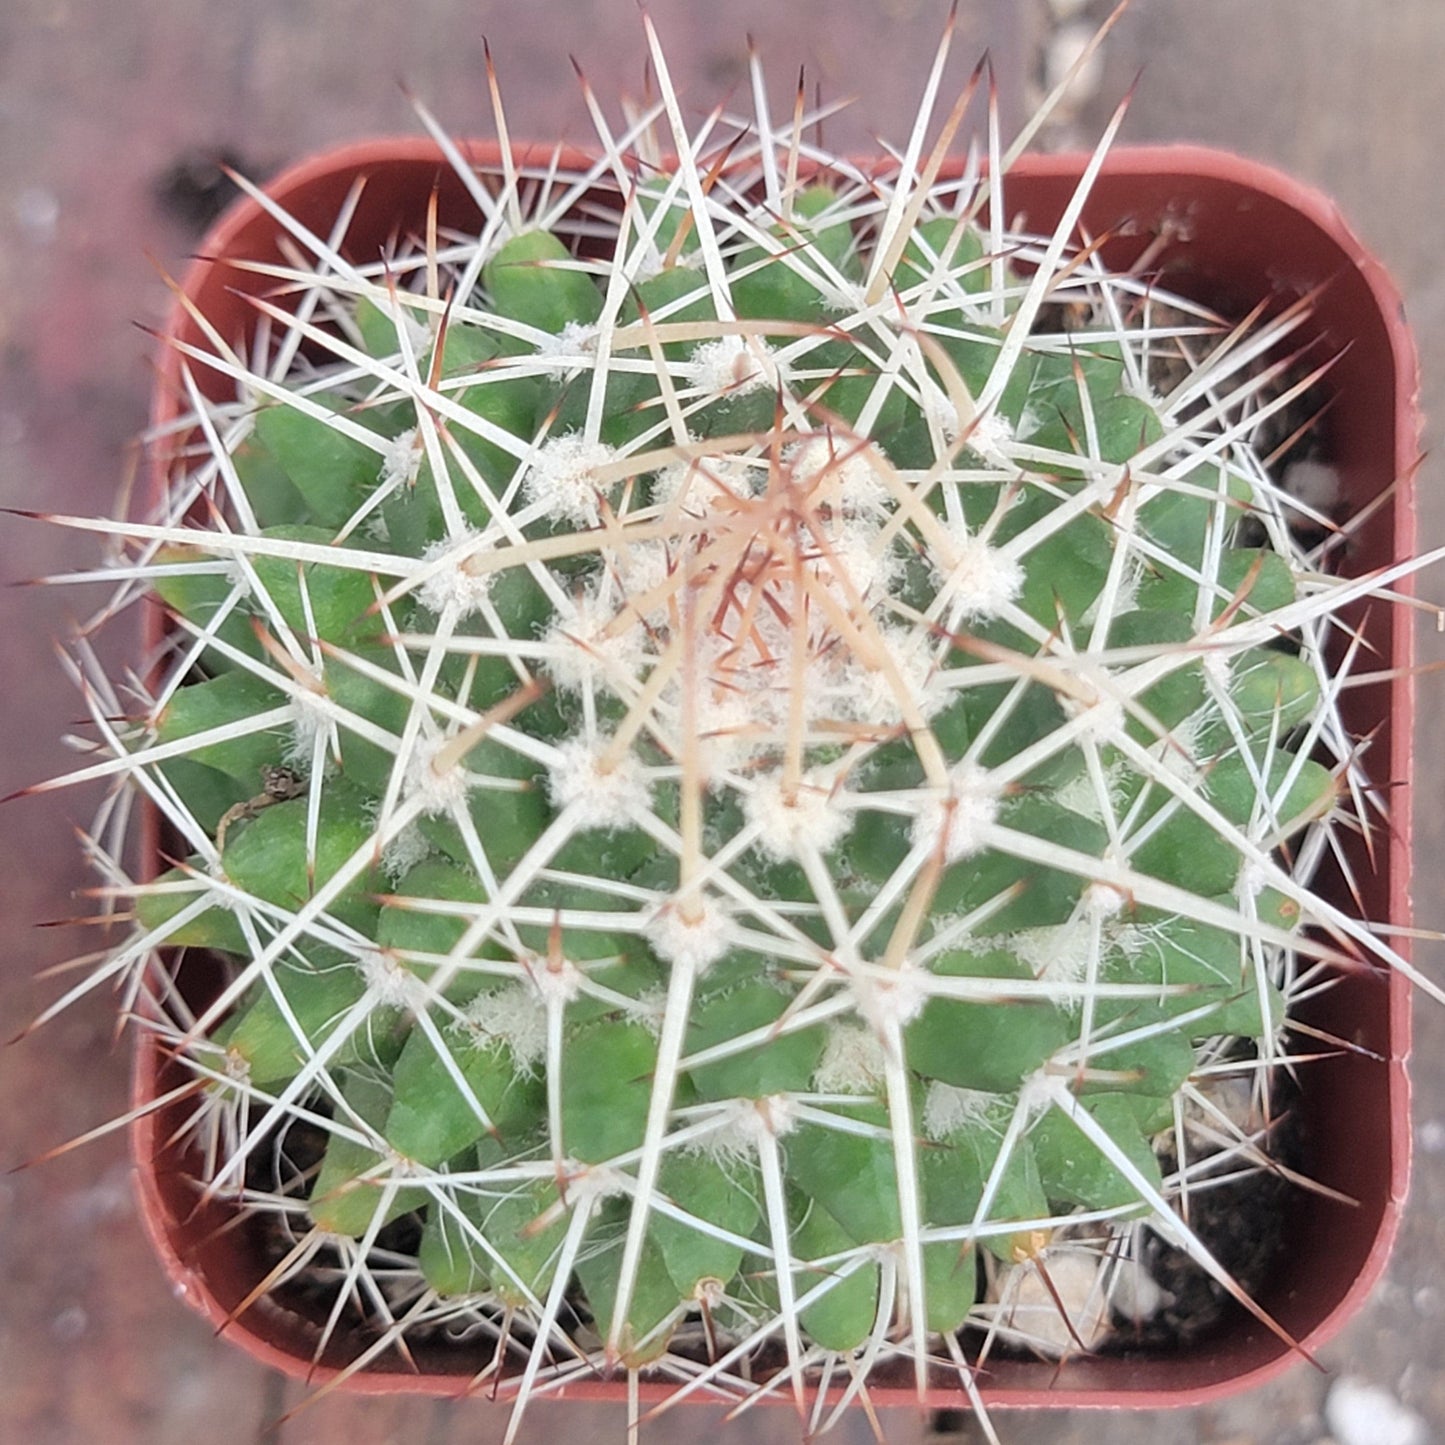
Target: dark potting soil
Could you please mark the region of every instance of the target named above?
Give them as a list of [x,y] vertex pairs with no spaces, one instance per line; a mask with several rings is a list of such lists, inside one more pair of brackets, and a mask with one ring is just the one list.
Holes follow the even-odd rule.
[[[1251,1300],[1264,1296],[1285,1251],[1291,1212],[1299,1206],[1301,1187],[1277,1170],[1263,1169],[1191,1191],[1187,1222],[1194,1233]],[[1147,1319],[1133,1320],[1115,1315],[1115,1334],[1102,1346],[1102,1353],[1165,1352],[1193,1345],[1245,1319],[1247,1314],[1221,1283],[1183,1251],[1149,1230],[1141,1260],[1148,1275],[1164,1294],[1160,1308]],[[1270,1159],[1291,1170],[1303,1164],[1304,1140],[1298,1112],[1286,1101],[1269,1131],[1265,1146]],[[1178,1164],[1172,1156],[1163,1153],[1160,1160],[1166,1174]],[[1285,1086],[1276,1080],[1276,1093]]]

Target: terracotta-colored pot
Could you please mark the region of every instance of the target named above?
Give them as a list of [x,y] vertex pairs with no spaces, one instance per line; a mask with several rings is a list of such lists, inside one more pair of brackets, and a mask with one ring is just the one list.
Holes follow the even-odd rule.
[[[1411,470],[1417,456],[1416,360],[1398,294],[1325,198],[1262,166],[1200,148],[1172,147],[1120,151],[1107,160],[1081,221],[1091,235],[1111,234],[1105,256],[1122,266],[1157,240],[1166,286],[1239,316],[1264,297],[1283,305],[1320,286],[1311,324],[1323,354],[1339,354],[1328,381],[1336,396],[1321,423],[1352,516],[1382,498],[1351,542],[1346,566],[1359,572],[1414,553]],[[1366,969],[1308,1004],[1308,1022],[1359,1047],[1303,1070],[1304,1173],[1359,1202],[1354,1208],[1315,1193],[1292,1194],[1287,1253],[1257,1299],[1308,1350],[1323,1344],[1361,1304],[1383,1270],[1405,1198],[1410,1150],[1407,1076],[1411,994],[1404,978]],[[183,1105],[141,1115],[133,1136],[146,1226],[179,1294],[264,1362],[320,1385],[359,1348],[340,1336],[312,1367],[320,1325],[264,1300],[230,1318],[261,1276],[253,1233],[218,1204],[197,1210],[184,1154],[172,1143]],[[1182,1352],[1074,1358],[1062,1365],[995,1359],[981,1384],[990,1406],[1166,1406],[1202,1403],[1265,1381],[1293,1362],[1293,1351],[1242,1311],[1226,1329]],[[404,138],[347,147],[291,168],[267,189],[282,207],[323,236],[359,176],[368,178],[346,236],[350,257],[369,261],[399,229],[420,229],[435,188],[441,225],[465,229],[482,223],[475,204],[433,143]],[[1365,621],[1378,666],[1395,668],[1394,680],[1346,694],[1346,717],[1356,735],[1373,735],[1367,763],[1378,786],[1389,784],[1390,827],[1377,836],[1372,863],[1361,846],[1352,860],[1366,916],[1409,922],[1412,641],[1408,618],[1397,609],[1376,606]],[[226,265],[228,259],[279,260],[277,222],[248,199],[219,221],[185,279],[185,293],[228,341],[247,334],[256,321],[244,294],[266,292],[271,281]],[[346,1382],[353,1391],[455,1394],[482,1362],[478,1348],[419,1345],[414,1351],[420,1374],[388,1355]],[[1047,234],[1076,184],[1080,157],[1025,158],[1007,177],[1008,220]],[[137,1050],[133,1091],[140,1104],[185,1080],[146,1033]],[[185,412],[178,351],[168,347],[162,356],[152,420],[161,427]],[[597,1380],[567,1388],[567,1397],[621,1397],[625,1382]],[[910,1378],[872,1388],[875,1404],[915,1401]],[[178,305],[169,335],[204,345],[194,321]],[[493,144],[461,147],[480,165],[497,159]],[[224,396],[225,381],[193,366],[198,384]],[[1348,909],[1349,894],[1338,876],[1322,881]],[[928,1403],[957,1406],[955,1395],[939,1389]],[[153,482],[164,483],[166,458],[155,458]]]

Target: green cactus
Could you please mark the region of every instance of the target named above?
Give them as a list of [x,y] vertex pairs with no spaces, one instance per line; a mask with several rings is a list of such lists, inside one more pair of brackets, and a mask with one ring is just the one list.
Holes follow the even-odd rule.
[[[721,1386],[727,1361],[760,1350],[794,1378],[887,1340],[917,1368],[973,1319],[982,1281],[1087,1215],[1105,1235],[1165,1216],[1179,1185],[1158,1162],[1200,1068],[1234,1058],[1247,1073],[1275,1060],[1307,924],[1332,917],[1307,880],[1348,795],[1352,756],[1321,639],[1350,585],[1323,577],[1299,546],[1239,416],[1278,404],[1200,342],[1212,319],[1054,238],[990,237],[967,187],[923,183],[912,160],[887,176],[743,160],[711,191],[709,159],[678,133],[679,174],[617,193],[610,166],[489,196],[483,238],[447,248],[442,276],[470,284],[444,305],[421,247],[360,268],[325,257],[290,285],[334,317],[285,376],[258,375],[206,428],[213,452],[177,481],[168,524],[135,535],[179,658],[109,771],[149,778],[191,855],[137,895],[132,960],[154,944],[209,948],[232,964],[223,996],[174,1026],[228,1140],[208,1183],[246,1195],[248,1173],[302,1119],[326,1144],[296,1207],[319,1238],[364,1253],[394,1218],[414,1218],[416,1288],[479,1319],[525,1319],[538,1342],[527,1377],[574,1368],[548,1341],[574,1329],[578,1356],[640,1370],[670,1353]],[[612,184],[618,220],[601,240],[587,198]],[[1190,370],[1164,397],[1151,367],[1161,355]],[[1166,1231],[1209,1257],[1172,1213]],[[1262,348],[1298,322],[1263,323]]]

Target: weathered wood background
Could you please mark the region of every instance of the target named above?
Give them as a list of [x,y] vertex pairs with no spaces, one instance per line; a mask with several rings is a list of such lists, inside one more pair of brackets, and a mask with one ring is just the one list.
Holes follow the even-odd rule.
[[[604,96],[640,85],[644,41],[634,0],[4,0],[0,23],[0,506],[105,512],[145,416],[150,342],[132,323],[158,321],[167,293],[146,253],[176,269],[195,236],[155,202],[155,180],[187,153],[230,150],[258,169],[361,134],[417,129],[397,83],[403,79],[456,134],[489,130],[482,36],[496,54],[515,136],[583,136],[587,121],[566,55],[575,53]],[[1424,355],[1426,408],[1445,418],[1445,165],[1445,3],[1429,0],[1139,0],[1112,37],[1097,94],[1079,107],[1072,133],[1087,140],[1142,68],[1124,139],[1211,141],[1280,165],[1330,190],[1403,287]],[[480,1402],[330,1400],[276,1425],[303,1395],[224,1344],[168,1292],[139,1233],[122,1140],[112,1137],[40,1168],[0,1177],[0,1439],[30,1444],[442,1444],[500,1438],[505,1412]],[[939,0],[649,0],[685,98],[699,115],[742,80],[746,33],[763,49],[777,106],[787,104],[800,63],[828,97],[858,96],[827,134],[838,148],[902,137],[947,9]],[[1384,1386],[1445,1435],[1445,1010],[1420,1006],[1416,1052],[1418,1168],[1400,1248],[1378,1297],[1324,1353],[1323,1364]],[[0,836],[0,1025],[15,1033],[53,993],[33,975],[75,950],[74,938],[35,925],[76,911],[71,894],[87,882],[75,859],[69,827],[86,819],[84,800],[63,797],[6,804]],[[126,1051],[113,1047],[105,999],[0,1052],[0,1166],[11,1167],[117,1113],[125,1101]],[[1331,1380],[1302,1364],[1266,1391],[1207,1409],[1107,1420],[1081,1413],[1012,1415],[1001,1422],[1014,1445],[1108,1439],[1112,1445],[1302,1445],[1325,1438],[1320,1410]],[[0,794],[64,768],[56,724],[80,711],[50,648],[73,604],[66,594],[14,587],[0,594]],[[992,50],[1008,116],[1022,114],[1063,15],[1098,15],[1098,0],[960,0],[961,52]],[[1445,757],[1436,740],[1445,680],[1424,682],[1418,786],[1421,923],[1445,927]],[[6,517],[0,521],[0,582],[37,576],[89,555],[69,536]],[[717,1411],[683,1410],[650,1431],[652,1438],[770,1441],[797,1437],[791,1413],[772,1409],[724,1426]],[[538,1408],[526,1437],[618,1435],[620,1412],[560,1413]],[[1423,544],[1445,542],[1445,477],[1437,458],[1421,470]],[[886,1420],[891,1440],[918,1440],[928,1423],[906,1411]],[[835,1437],[846,1443],[869,1438],[861,1417]]]

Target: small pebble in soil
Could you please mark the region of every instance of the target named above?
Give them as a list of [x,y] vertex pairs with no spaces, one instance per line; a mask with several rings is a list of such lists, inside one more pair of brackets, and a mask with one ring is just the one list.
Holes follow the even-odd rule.
[[1031,1348],[1046,1356],[1065,1355],[1079,1348],[1094,1349],[1108,1331],[1108,1302],[1100,1277],[1100,1260],[1082,1253],[1061,1253],[1042,1260],[1022,1262],[1005,1270],[998,1283],[1000,1324],[1026,1338]]
[[1338,1445],[1429,1445],[1430,1436],[1425,1420],[1399,1402],[1389,1391],[1354,1377],[1343,1376],[1332,1385],[1325,1403],[1325,1420]]

